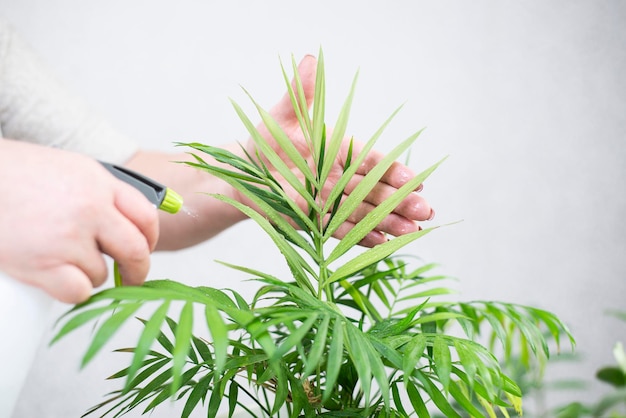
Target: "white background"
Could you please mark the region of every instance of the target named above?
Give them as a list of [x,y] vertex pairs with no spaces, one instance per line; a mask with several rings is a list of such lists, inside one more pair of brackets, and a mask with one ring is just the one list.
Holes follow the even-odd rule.
[[[611,349],[617,338],[626,342],[626,325],[604,314],[606,309],[626,309],[626,195],[624,191],[626,144],[626,5],[620,1],[398,1],[394,2],[352,1],[222,1],[86,1],[0,0],[0,9],[68,87],[144,147],[171,151],[173,141],[201,141],[217,145],[247,138],[228,101],[230,96],[250,109],[238,85],[244,85],[263,106],[270,107],[284,92],[278,60],[324,50],[327,66],[329,113],[331,122],[357,68],[361,71],[349,132],[365,140],[399,104],[407,104],[378,146],[383,152],[421,127],[428,127],[412,153],[411,164],[419,171],[447,154],[451,156],[426,184],[423,192],[438,212],[434,223],[463,222],[439,230],[414,244],[410,249],[429,261],[441,263],[440,273],[457,277],[462,299],[501,300],[535,305],[555,312],[572,327],[583,362],[551,370],[547,375],[591,379],[596,368],[612,362]],[[77,366],[90,338],[86,330],[49,349],[43,342],[13,417],[76,417],[117,387],[103,380],[123,366],[124,355],[104,353],[80,373]],[[216,265],[214,259],[243,263],[267,271],[284,271],[268,242],[251,222],[245,222],[200,246],[174,254],[155,254],[150,278],[169,277],[186,283],[246,289],[239,276]],[[598,385],[586,391],[550,399],[591,401],[605,389]],[[128,329],[110,348],[129,346],[135,342],[136,330]],[[167,404],[151,416],[172,416]],[[55,316],[67,308],[58,305]]]

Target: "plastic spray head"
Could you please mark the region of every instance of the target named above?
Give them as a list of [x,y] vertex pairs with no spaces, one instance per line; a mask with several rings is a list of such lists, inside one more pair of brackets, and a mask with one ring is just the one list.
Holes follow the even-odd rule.
[[109,163],[101,162],[102,165],[117,178],[134,187],[138,190],[151,202],[159,209],[172,214],[177,213],[183,205],[183,199],[178,193],[145,176],[126,168],[115,165]]

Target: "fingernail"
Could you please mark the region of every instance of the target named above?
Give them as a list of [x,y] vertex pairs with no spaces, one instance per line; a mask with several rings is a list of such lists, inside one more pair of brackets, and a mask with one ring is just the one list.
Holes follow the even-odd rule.
[[431,208],[430,215],[428,219],[426,220],[430,221],[434,219],[435,215],[435,211]]
[[423,184],[420,184],[415,190],[415,192],[421,192],[423,189]]

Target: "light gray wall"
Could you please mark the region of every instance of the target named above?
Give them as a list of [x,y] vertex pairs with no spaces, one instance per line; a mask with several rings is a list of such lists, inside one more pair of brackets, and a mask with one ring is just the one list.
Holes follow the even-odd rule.
[[[597,367],[612,362],[611,347],[618,338],[626,342],[626,325],[604,315],[606,308],[626,310],[626,234],[624,182],[626,149],[626,6],[622,1],[395,1],[325,1],[309,2],[277,1],[110,1],[104,2],[23,0],[0,0],[0,8],[64,81],[116,125],[147,148],[171,150],[173,141],[198,140],[217,145],[246,137],[227,100],[232,97],[248,107],[239,85],[245,86],[267,108],[284,93],[277,59],[317,52],[322,45],[326,58],[331,116],[335,114],[358,67],[361,72],[350,130],[359,138],[367,138],[397,105],[406,102],[404,109],[379,146],[384,151],[420,127],[428,127],[412,154],[412,163],[418,170],[449,154],[450,158],[425,186],[424,192],[437,210],[436,222],[464,221],[429,235],[411,248],[427,260],[441,263],[440,272],[458,277],[463,299],[494,299],[531,304],[554,311],[570,324],[585,362],[553,371],[551,376],[590,378]],[[75,417],[116,387],[102,379],[122,365],[123,356],[105,353],[84,371],[77,372],[79,358],[89,340],[86,331],[50,349],[43,343],[14,417]],[[254,267],[271,271],[277,264],[266,240],[251,223],[242,223],[206,244],[175,254],[155,254],[151,278],[168,277],[183,281],[244,289],[237,276],[214,264],[213,259],[253,263]],[[133,345],[134,330],[127,330],[110,348]],[[602,387],[574,395],[572,399],[591,400]],[[167,406],[151,416],[168,416]]]

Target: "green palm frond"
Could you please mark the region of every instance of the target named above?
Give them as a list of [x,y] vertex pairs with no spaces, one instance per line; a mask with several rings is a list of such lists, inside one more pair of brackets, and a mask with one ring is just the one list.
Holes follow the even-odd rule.
[[[259,225],[281,253],[292,275],[282,278],[244,266],[222,263],[258,282],[258,290],[250,302],[236,292],[203,286],[193,287],[169,280],[148,281],[142,287],[118,287],[101,291],[63,316],[54,342],[78,328],[96,321],[95,333],[81,364],[86,365],[137,311],[152,308],[135,347],[117,350],[132,355],[128,367],[110,376],[124,381],[122,388],[85,413],[121,416],[141,406],[148,413],[169,398],[183,402],[183,418],[202,405],[212,418],[225,409],[229,418],[239,409],[254,417],[287,416],[291,418],[323,416],[406,417],[410,416],[429,417],[433,408],[452,418],[462,413],[477,417],[493,417],[496,410],[506,417],[510,411],[521,412],[521,390],[502,370],[493,350],[510,353],[514,344],[523,346],[528,357],[547,358],[550,354],[546,334],[559,344],[564,336],[574,341],[564,324],[553,314],[537,308],[490,301],[464,302],[441,300],[455,292],[440,282],[451,278],[434,273],[436,264],[416,262],[415,257],[397,255],[398,251],[436,228],[429,228],[395,238],[367,250],[350,251],[438,168],[441,161],[424,170],[359,221],[341,240],[330,245],[331,238],[374,188],[394,162],[409,149],[422,131],[412,133],[366,174],[348,196],[345,188],[400,108],[394,111],[357,154],[346,134],[356,83],[356,75],[328,139],[325,118],[326,85],[323,56],[319,55],[312,114],[308,111],[302,81],[296,72],[293,87],[281,63],[281,67],[296,118],[312,158],[306,161],[276,120],[247,93],[275,144],[263,136],[236,102],[232,104],[251,137],[255,150],[242,148],[242,156],[205,144],[187,143],[195,160],[185,163],[223,180],[256,205],[258,212],[228,196],[210,195],[235,207]],[[330,173],[337,162],[343,168],[330,185]],[[479,343],[481,333],[491,333],[491,346]],[[346,161],[338,161],[343,147],[347,147]],[[448,332],[456,324],[463,335]],[[179,313],[175,320],[170,313],[176,306]],[[290,197],[287,186],[299,197]],[[324,201],[322,187],[328,193]]]

